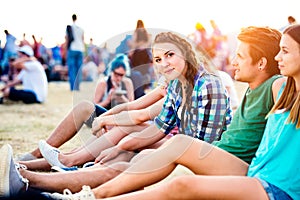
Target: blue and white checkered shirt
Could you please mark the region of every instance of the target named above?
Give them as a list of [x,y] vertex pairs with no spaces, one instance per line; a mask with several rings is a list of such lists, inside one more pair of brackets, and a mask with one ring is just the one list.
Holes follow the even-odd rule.
[[222,85],[221,80],[216,76],[208,73],[202,69],[199,72],[195,78],[195,85],[193,89],[191,98],[187,96],[186,104],[182,106],[182,114],[179,115],[178,111],[182,103],[182,91],[181,84],[177,79],[170,82],[168,89],[167,96],[163,106],[163,108],[159,115],[154,120],[156,126],[167,135],[176,125],[179,127],[179,133],[191,136],[210,143],[219,139],[223,131],[226,130],[232,119],[232,112],[230,105],[228,94]]

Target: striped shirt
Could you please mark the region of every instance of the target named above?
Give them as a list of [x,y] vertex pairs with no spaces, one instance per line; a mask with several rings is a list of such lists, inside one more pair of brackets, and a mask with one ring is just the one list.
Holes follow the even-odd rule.
[[185,105],[181,106],[182,102],[182,89],[181,84],[178,79],[171,81],[168,88],[168,93],[161,112],[154,120],[157,127],[167,135],[176,125],[179,127],[179,133],[191,136],[210,143],[219,139],[223,131],[226,130],[232,119],[232,111],[230,105],[228,94],[222,85],[221,80],[216,76],[208,73],[202,69],[196,76],[194,80],[194,87],[192,91],[191,97],[187,96]]

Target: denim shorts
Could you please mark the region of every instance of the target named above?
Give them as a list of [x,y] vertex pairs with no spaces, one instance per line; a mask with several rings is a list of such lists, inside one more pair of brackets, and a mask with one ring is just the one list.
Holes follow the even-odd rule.
[[96,104],[95,103],[95,108],[93,112],[92,112],[90,116],[84,123],[85,124],[90,128],[92,128],[92,124],[95,118],[104,113],[107,111],[105,108]]
[[257,177],[255,177],[256,179],[260,181],[260,182],[264,188],[270,200],[292,200],[292,198],[285,192],[276,186],[270,183]]

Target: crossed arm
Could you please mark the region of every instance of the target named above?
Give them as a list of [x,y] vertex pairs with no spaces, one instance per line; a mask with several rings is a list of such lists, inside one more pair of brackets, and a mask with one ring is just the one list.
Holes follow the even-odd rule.
[[[24,69],[25,67],[24,62],[34,59],[36,58],[21,57],[23,58],[18,58],[17,60],[12,63],[12,66],[17,69]],[[2,88],[1,89],[2,93],[3,92],[8,88],[15,86],[19,84],[21,84],[21,80],[17,79],[13,79],[15,80],[9,82]]]
[[116,126],[114,125],[123,126],[127,126],[140,124],[157,116],[161,110],[164,100],[165,90],[159,87],[158,87],[153,90],[144,96],[138,99],[131,102],[120,104],[101,115],[94,120],[92,128],[92,133],[95,135],[100,136],[105,128],[106,131],[106,126]]

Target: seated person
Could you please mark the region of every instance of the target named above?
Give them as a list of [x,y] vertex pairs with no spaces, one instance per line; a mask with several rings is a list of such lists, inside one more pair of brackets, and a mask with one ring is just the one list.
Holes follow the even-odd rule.
[[109,75],[103,79],[101,79],[97,85],[95,93],[94,102],[95,103],[107,109],[109,109],[121,103],[132,101],[134,100],[133,84],[130,78],[126,77],[129,73],[130,70],[128,57],[124,54],[119,54],[113,59],[109,65],[108,72]]
[[[147,125],[146,121],[157,115],[162,106],[164,95],[165,97],[167,83],[164,80],[160,85],[139,99],[134,101],[118,105],[107,111],[103,108],[88,101],[84,101],[76,105],[54,130],[46,141],[49,144],[55,147],[59,147],[77,134],[84,123],[89,127],[92,127],[92,123],[96,120],[96,124],[103,127],[107,126],[114,127],[109,132],[105,134],[105,137],[100,137],[100,135],[95,135],[99,138],[92,137],[80,148],[74,150],[68,154],[60,154],[60,157],[56,159],[57,164],[60,160],[64,167],[68,166],[81,165],[89,161],[94,160],[98,152],[112,145],[119,140],[116,138],[121,138],[134,131],[138,131],[145,128]],[[17,159],[21,163],[26,165],[29,169],[36,170],[46,170],[51,168],[48,162],[43,159],[36,159],[42,157],[39,149],[38,148],[30,152],[22,155]],[[113,136],[113,140],[109,140],[110,136]],[[96,147],[94,151],[90,149]]]
[[[46,75],[43,67],[39,61],[34,57],[33,49],[28,45],[24,45],[18,50],[19,54],[19,58],[18,58],[10,64],[18,70],[21,70],[15,79],[7,82],[7,83],[1,90],[3,93],[3,98],[7,98],[13,101],[22,101],[27,104],[36,103],[43,103],[46,99],[48,91],[48,84]],[[15,89],[14,85],[15,86],[22,83],[22,89]],[[3,102],[3,99],[1,99],[0,102]]]
[[86,56],[84,60],[84,63],[82,67],[82,80],[85,81],[95,81],[98,77],[99,73],[98,72],[98,67],[92,59],[92,57],[90,56]]

